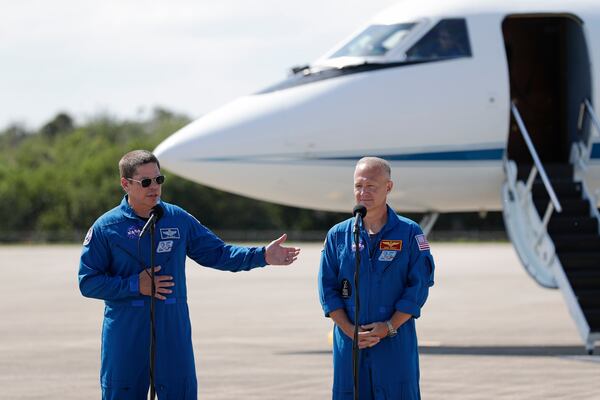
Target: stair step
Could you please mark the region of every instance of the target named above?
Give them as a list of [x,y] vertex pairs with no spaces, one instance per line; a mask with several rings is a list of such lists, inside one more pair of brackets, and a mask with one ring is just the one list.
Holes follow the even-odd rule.
[[[547,163],[543,164],[543,166],[549,179],[562,178],[572,179],[574,175],[573,172],[573,164],[564,164]],[[517,177],[519,180],[526,181],[528,178],[531,171],[532,165],[530,164],[519,164]],[[536,178],[539,179],[539,171]]]
[[[551,180],[551,185],[559,199],[567,198],[580,199],[582,198],[582,186],[581,182],[575,182],[571,180],[563,179],[558,180]],[[545,200],[549,198],[547,190],[545,186],[542,182],[535,182],[532,187],[532,194],[534,201],[541,200]]]
[[[561,216],[590,216],[590,206],[589,201],[581,198],[566,198],[559,200],[562,208],[562,212],[554,215]],[[542,218],[544,214],[548,205],[549,200],[536,199],[534,202],[536,209]]]
[[553,216],[550,220],[548,226],[548,232],[552,237],[556,234],[560,235],[565,234],[598,234],[598,220],[592,217],[567,217]]
[[566,272],[574,271],[578,271],[586,269],[597,269],[600,274],[600,252],[597,248],[596,251],[586,252],[564,252],[558,253],[559,260],[560,260],[563,267]]
[[555,248],[558,254],[559,253],[574,251],[592,251],[596,250],[600,251],[600,235],[596,234],[574,235],[563,235],[557,234],[552,236]]

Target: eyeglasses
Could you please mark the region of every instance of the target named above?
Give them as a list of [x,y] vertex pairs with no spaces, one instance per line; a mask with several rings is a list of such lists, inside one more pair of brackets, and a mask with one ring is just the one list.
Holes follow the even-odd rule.
[[150,186],[153,180],[159,185],[163,184],[165,180],[165,176],[161,175],[158,176],[154,178],[145,178],[141,180],[137,180],[132,178],[126,178],[127,180],[135,182],[140,183],[143,188],[146,188]]

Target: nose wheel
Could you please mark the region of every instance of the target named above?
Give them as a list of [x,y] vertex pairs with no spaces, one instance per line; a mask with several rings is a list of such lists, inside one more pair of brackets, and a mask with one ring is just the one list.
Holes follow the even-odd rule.
[[586,350],[587,354],[591,356],[594,352],[594,348],[595,340],[591,340],[587,339],[589,340],[586,343]]

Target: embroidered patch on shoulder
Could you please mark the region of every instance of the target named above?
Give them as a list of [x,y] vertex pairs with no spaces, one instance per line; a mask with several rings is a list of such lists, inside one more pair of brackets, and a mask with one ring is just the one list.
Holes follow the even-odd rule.
[[419,234],[421,235],[416,235],[415,238],[417,242],[418,247],[420,251],[430,250],[430,247],[427,239],[425,235],[423,234]]
[[173,241],[171,240],[167,240],[169,241],[160,241],[158,244],[156,252],[157,250],[157,253],[171,252],[173,245]]
[[390,250],[401,251],[402,247],[402,240],[381,240],[380,245],[380,250]]
[[382,250],[380,257],[377,259],[380,261],[388,262],[393,260],[395,257],[397,252],[392,250],[384,250],[383,252]]
[[180,233],[178,228],[161,228],[160,231],[161,239],[165,240],[174,239],[180,239]]
[[83,244],[85,246],[87,246],[91,241],[93,233],[93,227],[90,227],[86,234]]

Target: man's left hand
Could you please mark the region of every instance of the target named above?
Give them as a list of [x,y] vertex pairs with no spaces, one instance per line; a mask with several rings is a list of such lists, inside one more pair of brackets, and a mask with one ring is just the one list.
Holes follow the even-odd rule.
[[289,265],[297,259],[300,249],[292,247],[283,247],[282,244],[287,240],[287,234],[283,234],[281,237],[273,241],[266,247],[265,252],[265,259],[268,265]]

